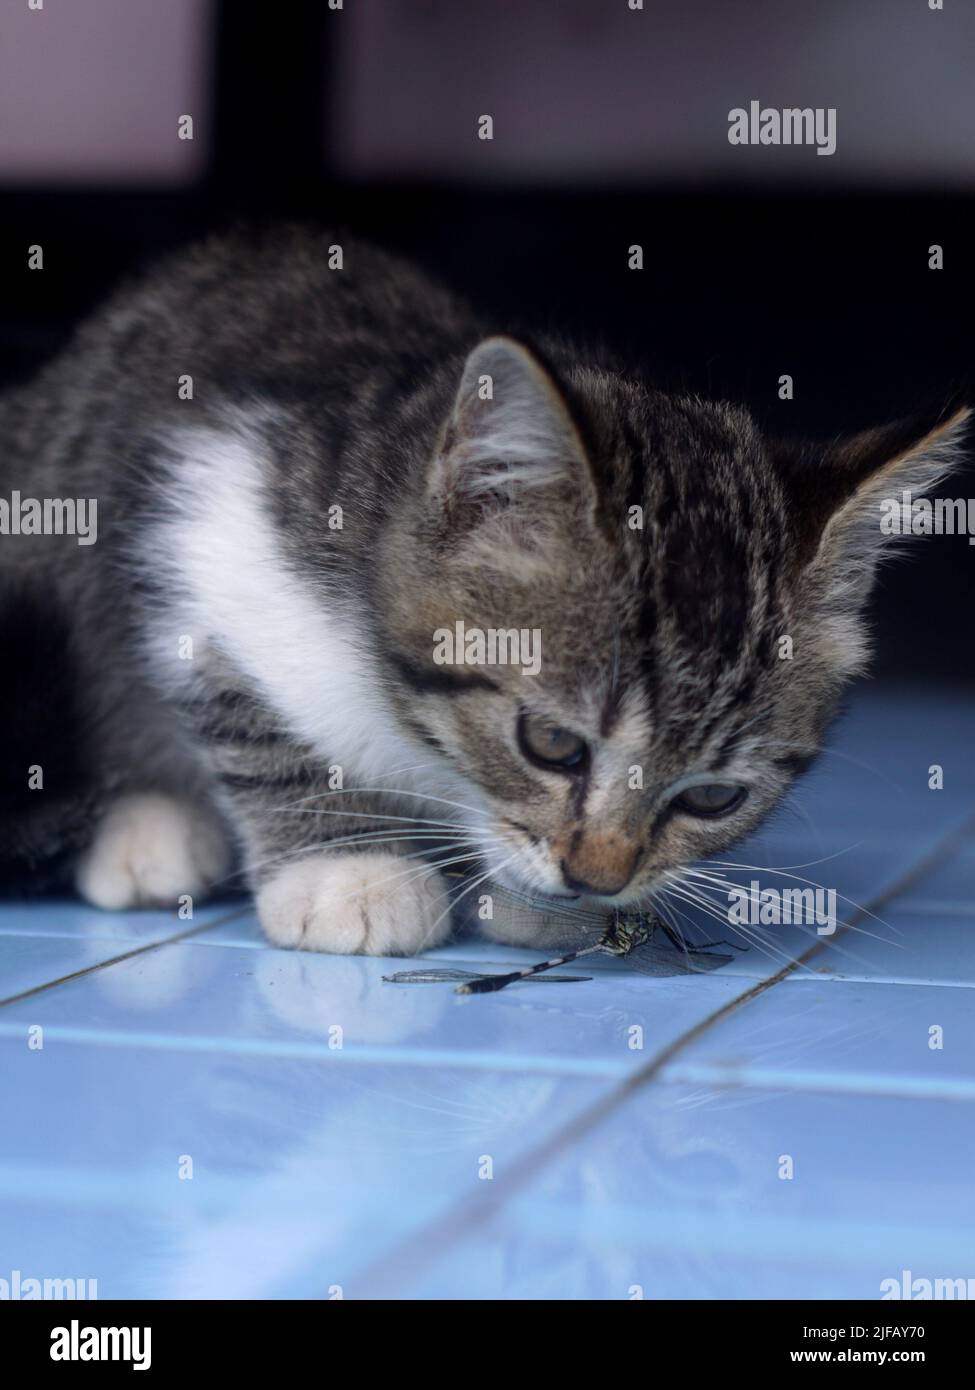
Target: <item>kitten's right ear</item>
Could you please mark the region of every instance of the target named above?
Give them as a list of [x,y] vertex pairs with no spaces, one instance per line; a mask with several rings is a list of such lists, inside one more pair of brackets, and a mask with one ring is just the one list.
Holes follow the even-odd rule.
[[430,476],[429,488],[455,525],[472,524],[489,514],[531,500],[547,489],[576,481],[591,490],[593,483],[585,448],[557,384],[535,356],[514,339],[498,336],[485,339],[472,350],[465,363],[454,402]]
[[866,431],[823,448],[807,445],[798,449],[782,446],[774,450],[797,526],[800,564],[865,599],[885,542],[881,527],[882,503],[907,491],[917,497],[933,490],[962,457],[971,409],[957,399],[948,406],[937,406],[880,428]]
[[882,557],[891,549],[880,522],[887,504],[907,492],[916,497],[929,494],[960,459],[971,411],[959,401],[823,447],[777,447],[773,449],[792,515],[796,547],[794,561],[808,600],[822,617],[835,671],[849,676],[862,671],[869,650],[860,618]]

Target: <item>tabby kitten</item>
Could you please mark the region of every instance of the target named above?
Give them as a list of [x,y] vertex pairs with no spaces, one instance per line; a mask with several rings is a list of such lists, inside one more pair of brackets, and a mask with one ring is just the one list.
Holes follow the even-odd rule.
[[[868,655],[862,612],[880,554],[879,499],[930,489],[952,460],[968,411],[897,424],[825,448],[773,446],[741,408],[666,395],[558,340],[529,346],[497,333],[416,269],[365,245],[345,244],[343,269],[330,269],[329,238],[289,227],[256,239],[229,237],[176,256],[115,298],[36,379],[0,400],[0,497],[97,499],[97,544],[68,535],[0,535],[0,596],[21,684],[36,680],[37,727],[20,712],[3,829],[7,858],[40,873],[42,860],[69,846],[78,890],[92,905],[120,909],[202,894],[225,881],[238,854],[268,938],[278,945],[337,952],[413,953],[446,937],[451,921],[440,866],[477,862],[501,884],[625,905],[645,901],[666,870],[713,855],[763,820],[817,751],[841,690]],[[517,630],[538,643],[537,662],[439,660],[460,622],[466,634]],[[54,765],[43,790],[25,791],[29,767]],[[51,672],[50,633],[60,633],[57,673]]]

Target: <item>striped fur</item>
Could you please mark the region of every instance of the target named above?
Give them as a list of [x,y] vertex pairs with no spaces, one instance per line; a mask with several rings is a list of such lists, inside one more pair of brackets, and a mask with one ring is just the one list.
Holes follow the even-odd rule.
[[[23,737],[25,766],[50,760],[56,796],[26,804],[18,765],[0,814],[17,812],[18,836],[3,835],[10,872],[26,855],[77,853],[82,825],[96,828],[79,873],[91,898],[99,832],[120,797],[139,797],[140,845],[174,839],[151,794],[186,803],[224,827],[275,941],[338,950],[416,950],[448,929],[442,882],[408,854],[479,859],[503,884],[564,893],[568,876],[600,887],[626,876],[614,903],[640,903],[665,870],[719,850],[763,819],[816,752],[843,685],[866,659],[862,611],[882,546],[875,508],[880,495],[930,487],[957,446],[966,413],[938,414],[826,449],[784,449],[764,439],[744,409],[663,394],[579,346],[548,338],[517,344],[414,269],[369,247],[346,243],[343,270],[329,270],[329,236],[282,227],[259,238],[234,237],[182,252],[115,296],[57,361],[0,401],[0,495],[97,497],[99,543],[81,548],[68,536],[0,537],[0,617],[26,602],[61,643],[76,758],[43,730]],[[524,629],[541,633],[541,669],[436,665],[433,635],[462,621],[468,630]],[[518,744],[519,716],[528,710],[582,736],[589,747],[584,769],[571,776],[531,764]],[[725,820],[696,820],[674,809],[675,788],[710,778],[748,786],[744,806]],[[184,834],[171,883],[132,889],[132,901],[176,897],[197,836]],[[116,901],[134,875],[131,846],[100,898]],[[63,841],[52,831],[51,808],[64,802]],[[194,381],[191,401],[176,392],[186,374]]]

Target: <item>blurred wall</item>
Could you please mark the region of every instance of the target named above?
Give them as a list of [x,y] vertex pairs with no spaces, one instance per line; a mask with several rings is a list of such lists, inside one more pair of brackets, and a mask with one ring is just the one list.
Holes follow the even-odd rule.
[[[820,187],[845,181],[972,185],[975,180],[975,143],[972,118],[975,53],[975,2],[946,0],[944,11],[931,11],[924,0],[645,0],[643,10],[630,10],[627,0],[499,0],[494,4],[452,0],[349,0],[347,9],[330,17],[338,46],[334,154],[342,171],[361,177],[428,177],[556,183],[574,179],[625,182],[718,179],[808,180]],[[770,107],[835,107],[838,139],[835,155],[822,158],[806,147],[735,148],[728,141],[728,112],[754,99]],[[495,115],[494,141],[475,140],[475,120],[483,112]]]
[[[181,185],[199,176],[206,162],[212,45],[216,7],[212,0],[43,0],[43,9],[28,9],[28,0],[2,0],[0,7],[0,182],[13,183]],[[176,123],[181,115],[194,114],[194,140],[179,140]]]
[[[933,12],[926,0],[643,0],[643,10],[628,8],[639,0],[345,0],[340,11],[313,0],[323,41],[316,60],[323,77],[330,52],[322,145],[332,170],[341,176],[518,184],[699,182],[703,180],[810,183],[821,189],[845,183],[971,187],[975,181],[975,143],[972,132],[975,2],[950,0]],[[216,20],[255,6],[271,48],[293,33],[298,62],[306,61],[306,0],[56,0],[30,10],[27,0],[3,0],[0,9],[0,182],[179,185],[201,174],[211,142],[212,52]],[[755,99],[766,107],[836,108],[837,152],[825,159],[806,147],[735,147],[728,143],[728,112]],[[264,74],[259,46],[247,75],[255,105],[262,103]],[[176,120],[193,113],[197,128],[193,143],[175,139]],[[474,126],[483,113],[496,121],[493,141],[477,140]]]

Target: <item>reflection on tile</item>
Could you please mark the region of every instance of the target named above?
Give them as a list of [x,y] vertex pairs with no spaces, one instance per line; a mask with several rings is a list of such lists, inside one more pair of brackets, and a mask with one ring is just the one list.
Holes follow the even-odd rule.
[[475,1218],[436,1228],[441,1241],[409,1242],[373,1273],[364,1293],[414,1298],[614,1299],[881,1298],[882,1282],[910,1270],[916,1278],[975,1277],[971,1232],[975,1221],[975,1189],[969,1179],[975,1108],[913,1100],[909,1127],[902,1100],[713,1090],[705,1086],[655,1085],[638,1092],[598,1127],[544,1169],[481,1225]]
[[965,912],[975,920],[975,843],[963,849],[946,864],[927,876],[906,894],[904,900],[905,905],[919,904]]
[[751,1001],[747,1007],[729,1015],[683,1050],[664,1073],[673,1078],[711,1079],[718,1085],[756,1085],[789,1089],[826,1089],[926,1096],[975,1101],[975,1018],[970,991],[930,985],[788,980]]
[[[381,977],[412,963],[271,950],[246,903],[213,904],[195,914],[199,935],[171,942],[188,924],[163,913],[105,914],[71,903],[0,906],[0,997],[51,985],[0,1010],[0,1225],[7,1265],[44,1276],[98,1278],[100,1296],[328,1297],[340,1285],[345,1296],[558,1298],[878,1296],[884,1278],[975,1278],[971,1240],[975,1193],[970,1174],[975,1125],[975,842],[793,973],[716,1021],[712,1018],[820,937],[813,928],[770,927],[727,967],[713,975],[649,980],[608,959],[584,963],[585,984],[525,983],[496,996],[459,998],[449,985],[389,985]],[[864,687],[795,807],[733,854],[739,882],[835,889],[839,917],[897,881],[967,815],[975,801],[974,727],[967,702]],[[463,939],[428,953],[439,964],[491,969],[539,960],[540,953]],[[698,915],[698,938],[728,935],[727,890],[713,884],[717,921]],[[707,1025],[646,1084],[639,1073],[698,1025]],[[928,791],[928,766],[944,765],[945,791]]]
[[232,946],[265,949],[268,944],[251,903],[247,902],[240,910],[233,911],[234,904],[223,904],[225,920],[221,920],[210,929],[196,938],[197,944],[224,946]]
[[0,1174],[0,1219],[8,1267],[98,1279],[99,1296],[189,1297],[326,1296],[329,1285],[353,1285],[359,1267],[486,1180],[485,1155],[502,1167],[594,1098],[599,1083],[585,1079],[475,1070],[350,1063],[340,1047],[316,1057],[235,1056],[219,1050],[185,1053],[136,1046],[111,1048],[63,1039],[46,1031],[40,1051],[9,1035],[3,1038],[0,1095],[6,1126]]
[[408,961],[228,947],[216,951],[181,942],[141,955],[2,1011],[0,1038],[36,1022],[61,1039],[91,1037],[116,1048],[130,1041],[184,1051],[219,1048],[231,1052],[317,1057],[328,1047],[331,1028],[342,1027],[347,1057],[429,1065],[497,1066],[613,1077],[627,1073],[640,1061],[632,1042],[637,1028],[644,1048],[658,1048],[739,994],[742,983],[716,976],[646,979],[613,964],[582,984],[527,982],[495,996],[460,998],[449,984],[397,985],[383,982],[382,975],[409,965]]
[[191,927],[228,918],[245,911],[248,903],[244,899],[197,906],[189,920],[174,912],[150,909],[122,912],[103,911],[73,900],[0,902],[0,936],[17,935],[79,938],[90,941],[96,940],[142,942],[166,939]]
[[967,917],[933,908],[927,910],[896,902],[882,910],[882,920],[867,919],[853,935],[845,934],[811,962],[808,971],[794,978],[832,977],[838,979],[899,983],[938,984],[970,989],[975,987],[975,922],[970,908]]
[[47,905],[0,905],[0,998],[6,998],[87,969],[144,946],[168,940],[228,915],[226,907],[199,909],[191,920],[183,920],[173,913],[151,911],[113,914],[65,902]]

